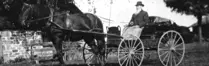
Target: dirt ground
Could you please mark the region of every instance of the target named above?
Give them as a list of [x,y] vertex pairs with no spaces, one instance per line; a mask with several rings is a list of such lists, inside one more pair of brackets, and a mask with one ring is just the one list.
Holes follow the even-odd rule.
[[[208,58],[209,54],[209,42],[205,42],[201,44],[200,44],[196,42],[192,43],[186,44],[186,51],[185,56],[181,64],[179,65],[182,66],[209,66],[209,56]],[[60,66],[57,61],[49,61],[41,62],[41,64],[37,65],[38,64],[34,64],[34,62],[26,61],[27,62],[23,62],[12,64],[1,64],[0,66]],[[147,58],[143,61],[142,66],[163,66],[160,62],[160,61],[157,56],[157,52],[155,51],[146,51],[146,53],[150,53],[151,54],[150,58]],[[119,64],[117,62],[117,57],[113,55],[114,56],[110,56],[106,65],[107,66],[119,66]],[[82,60],[81,62],[76,64],[72,64],[64,65],[65,66],[87,66],[87,65],[82,63]]]

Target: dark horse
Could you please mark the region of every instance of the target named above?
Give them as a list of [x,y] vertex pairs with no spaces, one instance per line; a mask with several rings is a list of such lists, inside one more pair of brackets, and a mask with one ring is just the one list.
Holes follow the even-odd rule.
[[[48,37],[50,37],[50,39],[53,43],[57,52],[56,56],[58,57],[60,62],[63,63],[62,54],[63,56],[62,47],[62,42],[65,40],[75,41],[82,40],[82,39],[92,48],[92,52],[103,57],[105,53],[104,54],[105,50],[104,48],[105,42],[104,38],[105,36],[100,34],[90,33],[88,31],[92,32],[96,32],[103,33],[103,25],[100,19],[96,16],[90,13],[84,14],[80,12],[76,13],[75,12],[72,14],[62,10],[52,10],[48,7],[44,8],[49,10],[46,10],[51,12],[44,13],[49,15],[44,15],[42,10],[44,10],[40,8],[44,6],[42,5],[24,5],[23,7],[23,11],[21,14],[20,19],[21,23],[23,26],[27,26],[29,27],[33,25],[33,23],[40,25],[40,26],[35,28],[39,29],[43,27],[47,27],[43,31],[47,32]],[[50,16],[53,12],[53,22],[49,22],[51,21],[47,18],[45,18],[49,21],[43,21],[39,20],[35,21],[30,21],[30,19],[34,19],[34,20],[42,18],[47,17],[52,18],[52,16],[50,17],[49,14]],[[101,64],[104,65],[103,61]],[[80,31],[75,31],[75,30],[79,30]],[[86,31],[86,32],[82,32],[82,31]],[[89,33],[86,33],[87,31]],[[97,46],[96,44],[97,42]]]

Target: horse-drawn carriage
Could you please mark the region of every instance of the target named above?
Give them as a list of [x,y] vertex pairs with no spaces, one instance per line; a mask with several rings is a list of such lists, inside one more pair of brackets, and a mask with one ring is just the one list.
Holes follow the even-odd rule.
[[[155,17],[151,16],[150,19],[151,23],[147,24],[143,29],[141,34],[140,37],[137,35],[139,31],[135,31],[139,28],[134,28],[130,29],[133,31],[127,30],[122,32],[122,38],[117,36],[107,36],[107,52],[109,52],[109,49],[113,49],[108,47],[115,47],[118,53],[118,61],[121,66],[139,66],[142,64],[143,60],[146,56],[145,55],[145,51],[150,50],[157,50],[159,59],[164,66],[178,66],[182,61],[184,57],[185,49],[185,45],[184,40],[181,32],[180,34],[178,29],[181,29],[181,27],[179,27],[175,24],[172,24],[170,20],[158,17]],[[121,29],[120,27],[109,27],[107,32],[115,34],[120,35]],[[130,32],[131,35],[124,37],[123,33],[127,33],[127,31]],[[147,44],[150,43],[151,41],[151,44]],[[109,54],[105,55],[108,56],[108,55]]]
[[[58,57],[59,62],[63,63],[63,58],[62,43],[64,40],[77,41],[82,39],[86,42],[85,43],[83,50],[83,57],[84,61],[88,64],[99,64],[104,65],[105,61],[105,58],[108,57],[108,53],[111,49],[109,51],[109,45],[113,44],[117,44],[114,47],[117,52],[119,64],[122,66],[126,65],[127,66],[140,66],[142,63],[144,57],[145,51],[146,50],[148,50],[146,44],[142,40],[147,38],[148,37],[152,37],[147,39],[156,40],[159,41],[156,43],[157,47],[152,47],[157,49],[158,54],[162,64],[166,66],[169,65],[173,65],[175,66],[180,64],[184,56],[185,50],[185,45],[184,40],[178,30],[174,30],[175,26],[174,24],[166,26],[161,26],[170,22],[164,22],[164,21],[156,25],[157,24],[149,24],[145,26],[140,37],[138,34],[128,34],[127,33],[128,37],[124,37],[120,35],[121,30],[115,31],[116,32],[109,30],[107,34],[103,33],[103,26],[101,20],[95,15],[87,13],[73,12],[73,15],[68,12],[60,10],[55,10],[57,9],[51,10],[52,8],[41,5],[35,5],[25,4],[25,3],[18,6],[22,8],[20,15],[18,13],[19,18],[18,23],[25,28],[38,29],[46,32],[51,41],[52,41],[57,53],[53,56]],[[162,29],[164,31],[154,31],[158,29]],[[68,5],[70,5],[75,6],[73,7],[78,8],[73,4],[72,3]],[[107,37],[107,42],[104,41],[106,35]],[[154,19],[154,22],[160,22],[156,19]],[[157,26],[161,28],[159,28],[153,27],[152,26]],[[139,28],[135,28],[131,30],[134,30]],[[123,33],[127,32],[129,31],[125,31]],[[132,32],[135,33],[139,33],[137,32]],[[116,33],[117,34],[112,34],[112,33]],[[147,27],[147,26],[151,26],[151,27]],[[151,21],[153,21],[152,18]],[[45,28],[47,29],[42,29]]]

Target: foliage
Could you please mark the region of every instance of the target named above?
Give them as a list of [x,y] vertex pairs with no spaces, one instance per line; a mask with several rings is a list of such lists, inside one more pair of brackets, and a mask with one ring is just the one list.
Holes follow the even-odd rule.
[[195,16],[198,20],[198,27],[199,25],[198,29],[199,35],[198,34],[199,38],[199,41],[201,44],[202,40],[202,27],[201,29],[202,21],[202,16],[208,14],[209,12],[209,0],[164,0],[164,1],[166,4],[166,6],[171,8],[173,12],[174,11],[184,14],[190,14]]
[[190,14],[196,16],[199,14],[203,15],[209,13],[209,0],[164,0],[164,1],[166,4],[166,6],[171,8],[173,10],[171,11],[175,11],[183,14]]

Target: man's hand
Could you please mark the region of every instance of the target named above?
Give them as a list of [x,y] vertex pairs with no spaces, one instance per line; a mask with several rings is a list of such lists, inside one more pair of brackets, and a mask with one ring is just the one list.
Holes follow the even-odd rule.
[[132,20],[131,22],[129,22],[128,26],[133,26],[134,24]]
[[133,24],[132,20],[129,24],[129,25],[133,25]]

